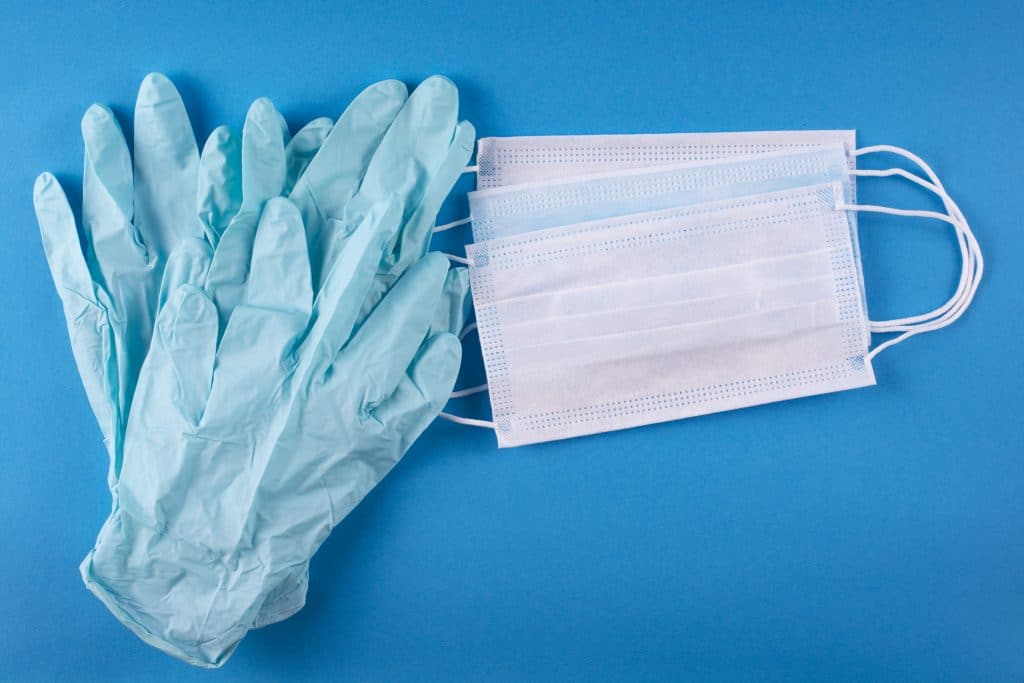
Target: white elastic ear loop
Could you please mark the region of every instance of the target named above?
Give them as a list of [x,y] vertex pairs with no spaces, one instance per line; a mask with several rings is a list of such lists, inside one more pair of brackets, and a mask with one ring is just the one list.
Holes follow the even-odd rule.
[[[444,412],[439,412],[439,417],[458,424],[494,430],[496,426],[494,422],[480,419],[468,418],[459,416]],[[487,390],[487,384],[480,385],[460,390],[456,390],[451,393],[450,398],[455,399],[477,394]],[[440,232],[471,223],[471,216],[434,227],[434,233]],[[445,253],[445,257],[454,262],[469,266],[475,265],[471,259]],[[467,335],[477,329],[477,323],[473,322],[466,326],[459,335],[460,342],[464,340]],[[472,165],[464,168],[463,173],[478,173],[478,165]]]
[[[870,322],[872,331],[881,332],[893,332],[900,331],[919,322],[930,320],[945,313],[950,308],[953,301],[962,302],[967,288],[972,285],[977,286],[977,278],[972,278],[973,266],[976,259],[974,245],[970,245],[969,240],[974,236],[960,228],[966,221],[956,219],[953,210],[948,214],[938,214],[934,212],[907,212],[900,210],[887,210],[879,212],[928,217],[949,223],[957,229],[957,238],[962,261],[967,267],[962,267],[957,289],[949,301],[929,313],[885,321],[874,321]],[[852,171],[851,175],[876,177],[893,176],[900,176],[931,191],[941,197],[945,193],[940,188],[902,169],[895,168],[883,170],[868,170]],[[876,210],[887,207],[872,207]]]
[[[471,426],[494,429],[496,423],[489,421],[458,416],[444,412],[440,412],[439,417],[455,423]],[[450,395],[450,399],[457,399],[487,391],[489,385],[483,384],[459,390],[454,390]],[[465,326],[459,336],[459,340],[462,341],[470,334],[477,329],[477,323],[473,322]]]
[[[489,390],[488,389],[488,383],[478,385],[459,390],[453,390],[450,395],[450,399],[462,398]],[[477,323],[473,322],[466,325],[458,337],[461,343],[467,336],[477,329]]]
[[902,334],[881,344],[867,354],[866,359],[870,360],[884,349],[901,342],[914,335],[948,326],[962,315],[974,297],[983,274],[984,264],[980,248],[969,225],[958,206],[948,193],[930,166],[914,154],[904,149],[888,145],[880,145],[854,150],[854,156],[880,152],[887,152],[899,155],[913,162],[921,168],[932,182],[927,181],[914,174],[898,168],[882,170],[851,170],[850,175],[866,177],[881,177],[898,176],[913,182],[937,195],[943,201],[947,214],[930,211],[907,210],[875,205],[839,204],[837,208],[853,211],[873,212],[894,215],[931,218],[948,223],[954,227],[961,254],[962,264],[961,274],[956,291],[943,305],[925,314],[884,321],[869,321],[869,329],[876,333],[898,332]]
[[438,413],[438,417],[455,423],[464,425],[495,430],[497,425],[494,422],[485,420],[461,417],[444,412]]
[[[462,219],[461,219],[444,224],[434,226],[434,233],[442,232],[464,225],[471,223],[471,217],[467,217]],[[472,173],[478,173],[478,165],[465,166],[461,174]]]
[[451,261],[462,265],[471,266],[475,265],[475,262],[471,259],[466,257],[462,257],[452,254],[445,252],[440,252],[445,256]]
[[[439,225],[435,225],[433,232],[434,234],[448,230],[463,225],[471,223],[471,217],[467,217],[462,219]],[[473,264],[473,260],[442,252],[450,260],[456,263],[469,266]],[[476,173],[479,166],[473,165],[467,166],[463,169],[462,173]]]
[[[917,184],[937,195],[943,202],[949,215],[961,222],[972,240],[973,236],[962,213],[928,164],[912,153],[904,149],[888,145],[878,145],[854,151],[855,156],[878,152],[890,152],[907,158],[923,169],[933,182],[925,181],[916,175],[902,169],[872,170],[852,170],[851,175],[880,177],[897,175]],[[925,314],[900,319],[874,323],[881,332],[885,327],[890,331],[901,331],[894,328],[900,325],[908,325],[927,320],[943,313],[945,305]],[[980,251],[975,240],[973,250],[968,249],[968,238],[958,229],[957,236],[963,260],[973,265],[976,253],[980,258]],[[970,276],[974,268],[963,268],[957,290],[951,300],[964,296],[964,290],[971,284]]]
[[449,399],[455,399],[462,398],[484,392],[488,390],[488,384],[484,383],[484,384],[474,386],[459,390],[453,390],[450,395]]
[[469,224],[471,221],[471,217],[466,217],[466,218],[435,226],[433,232],[436,233],[443,232],[459,226]]

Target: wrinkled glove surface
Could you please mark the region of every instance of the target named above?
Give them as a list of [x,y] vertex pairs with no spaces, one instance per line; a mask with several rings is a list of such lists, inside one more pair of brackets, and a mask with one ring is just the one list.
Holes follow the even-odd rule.
[[[364,90],[335,124],[328,118],[315,119],[290,139],[284,120],[268,100],[257,100],[249,110],[241,137],[225,125],[215,130],[198,156],[189,118],[176,88],[161,74],[151,74],[143,81],[136,106],[134,160],[113,114],[96,104],[83,117],[82,130],[86,149],[81,244],[70,205],[55,178],[45,173],[36,181],[35,202],[46,254],[63,303],[76,362],[110,454],[109,482],[116,512],[128,410],[158,311],[183,282],[199,283],[222,310],[218,322],[222,331],[247,288],[252,245],[260,213],[269,198],[289,194],[309,218],[305,226],[309,255],[322,271],[331,268],[340,250],[372,206],[386,197],[401,207],[399,228],[383,247],[383,255],[357,318],[360,324],[402,272],[425,253],[437,211],[471,155],[474,132],[470,123],[457,123],[458,93],[447,79],[433,76],[409,96],[403,84],[387,80]],[[469,314],[468,281],[464,268],[450,269],[430,330],[459,332]],[[254,628],[288,617],[304,605],[308,567],[300,566],[271,592],[253,624]]]
[[353,335],[362,304],[371,289],[382,250],[399,230],[401,207],[393,200],[373,206],[346,242],[314,303],[304,229],[299,212],[285,198],[270,200],[259,223],[247,287],[218,340],[221,323],[215,302],[195,282],[177,285],[160,314],[150,352],[143,367],[126,430],[124,466],[118,484],[120,507],[112,512],[81,569],[86,584],[132,631],[157,648],[200,666],[220,666],[253,624],[269,593],[307,562],[332,529],[394,464],[439,411],[454,383],[462,352],[456,337],[448,332],[429,333],[449,270],[444,256],[430,253],[406,271]]

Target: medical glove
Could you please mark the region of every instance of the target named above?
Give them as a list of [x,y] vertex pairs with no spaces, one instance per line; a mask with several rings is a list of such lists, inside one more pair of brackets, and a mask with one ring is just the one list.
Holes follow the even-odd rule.
[[159,316],[151,349],[142,371],[127,425],[124,467],[117,485],[120,504],[111,514],[81,569],[85,582],[118,618],[148,643],[198,666],[221,666],[251,626],[270,592],[313,555],[332,529],[392,466],[440,410],[455,380],[462,350],[455,336],[445,332],[427,336],[448,273],[447,259],[435,252],[419,260],[404,273],[362,325],[355,328],[362,304],[373,283],[381,254],[400,228],[401,204],[390,199],[369,208],[363,221],[350,235],[315,300],[301,215],[285,198],[270,200],[258,225],[247,286],[222,335],[216,303],[194,283],[177,285]]
[[[285,163],[299,136],[282,152],[282,120],[268,99],[255,102],[241,138],[224,126],[209,137],[200,159],[199,217],[217,250],[204,285],[219,311],[222,326],[240,300],[248,278],[247,255],[251,253],[260,206],[270,196],[288,192],[304,216],[314,285],[329,271],[352,231],[374,204],[391,197],[399,203],[401,219],[398,231],[387,247],[359,316],[360,323],[407,267],[425,255],[438,211],[472,155],[475,131],[469,122],[458,122],[458,91],[445,77],[436,76],[426,79],[410,96],[403,83],[389,79],[368,87],[345,109],[324,140],[319,138],[307,167],[298,173]],[[469,279],[465,268],[450,269],[431,330],[459,333],[470,315]],[[278,588],[256,626],[260,626],[289,617],[304,605],[308,581],[307,568],[302,567]],[[182,250],[176,270],[193,271],[203,267],[209,257],[199,245]],[[262,163],[245,163],[257,153]],[[259,172],[255,180],[248,175]]]
[[[109,483],[112,488],[121,467],[120,447],[127,412],[140,368],[148,348],[159,301],[160,284],[171,251],[184,241],[204,240],[204,224],[195,214],[199,156],[188,115],[178,92],[168,78],[156,73],[146,76],[140,87],[134,115],[134,157],[129,153],[127,142],[113,114],[105,107],[93,104],[83,118],[81,127],[85,151],[83,183],[81,240],[66,194],[50,172],[38,176],[33,199],[47,258],[63,306],[76,363],[110,456]],[[297,179],[332,127],[330,119],[318,119],[299,132],[282,151],[286,178]],[[267,165],[264,150],[253,142],[244,170],[239,159],[238,174],[256,180]],[[225,179],[216,189],[208,174],[201,192],[221,194],[233,185]],[[257,131],[267,123],[254,120],[246,126]],[[212,138],[224,135],[220,128]]]

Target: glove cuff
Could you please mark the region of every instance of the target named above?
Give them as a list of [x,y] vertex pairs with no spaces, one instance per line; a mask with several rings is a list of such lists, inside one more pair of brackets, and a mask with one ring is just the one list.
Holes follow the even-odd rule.
[[86,587],[98,597],[118,619],[144,641],[162,651],[198,667],[217,668],[227,660],[252,625],[267,594],[262,567],[257,561],[242,561],[237,557],[225,558],[211,551],[165,535],[131,518],[122,508],[112,513],[99,534],[96,545],[83,561],[79,569]]
[[302,609],[305,605],[309,579],[309,563],[303,563],[293,571],[268,594],[252,626],[253,629],[262,628],[287,619]]

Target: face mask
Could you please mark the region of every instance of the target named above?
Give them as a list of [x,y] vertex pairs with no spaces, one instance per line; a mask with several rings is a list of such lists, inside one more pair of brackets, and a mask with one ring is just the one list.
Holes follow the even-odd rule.
[[469,246],[472,287],[499,446],[518,445],[611,430],[872,384],[874,377],[866,355],[866,323],[860,302],[852,250],[840,186],[833,183],[652,213],[636,214]]
[[[493,230],[508,234],[467,247],[494,422],[453,418],[457,421],[494,427],[501,447],[595,433],[873,384],[871,357],[883,348],[909,336],[951,323],[969,303],[981,274],[980,253],[963,217],[930,169],[918,159],[930,180],[899,170],[851,172],[858,175],[903,176],[940,196],[948,209],[946,214],[850,204],[845,156],[840,148],[807,152],[576,179],[476,195],[472,214],[490,217]],[[961,286],[947,304],[923,316],[868,323],[849,217],[862,210],[941,219],[955,226],[965,260]],[[904,333],[868,353],[869,331]]]
[[[477,175],[477,186],[480,191],[513,185],[524,187],[549,181],[555,182],[587,174],[646,169],[656,166],[675,166],[727,159],[740,159],[764,154],[813,150],[831,146],[842,146],[853,169],[855,130],[824,130],[820,131],[774,131],[703,133],[505,137],[478,139],[477,164],[464,169]],[[480,241],[497,237],[480,215],[474,225],[475,240]],[[438,233],[469,224],[472,220],[468,217],[436,226],[433,232]],[[853,200],[855,187],[851,182],[848,192]],[[856,233],[854,229],[854,246],[856,251]],[[855,227],[855,217],[850,222]]]
[[484,189],[571,177],[584,174],[684,163],[703,162],[775,152],[793,152],[834,144],[842,145],[848,153],[855,149],[855,130],[826,130],[821,131],[762,131],[754,132],[510,137],[498,138],[483,138],[478,141],[477,163],[478,189]]
[[848,178],[849,161],[843,145],[834,143],[798,152],[777,152],[698,164],[691,163],[667,165],[581,176],[577,173],[570,177],[470,192],[469,199],[474,240],[479,242],[567,224],[573,221],[594,220],[613,216],[690,204],[822,182],[842,182],[852,191],[852,181]]
[[[595,219],[719,199],[819,182],[841,182],[851,203],[856,200],[856,186],[848,170],[855,168],[855,130],[824,130],[562,136],[532,136],[479,139],[477,157],[478,192],[470,193],[471,218],[440,226],[442,230],[471,222],[476,242],[561,225],[573,220]],[[861,273],[856,214],[848,215],[854,257]],[[594,174],[593,178],[581,179],[582,174]],[[708,165],[712,160],[729,162]],[[515,184],[507,190],[496,189]],[[636,169],[636,174],[622,172]]]
[[[674,165],[600,174],[473,192],[469,196],[474,237],[479,243],[554,227],[671,207],[677,207],[823,183],[840,183],[845,195],[853,199],[854,185],[849,170],[852,165],[843,146],[834,142],[825,146],[798,152],[778,152],[708,163]],[[854,217],[848,216],[850,240],[858,279],[862,270]],[[861,299],[862,308],[866,311],[866,301]]]

